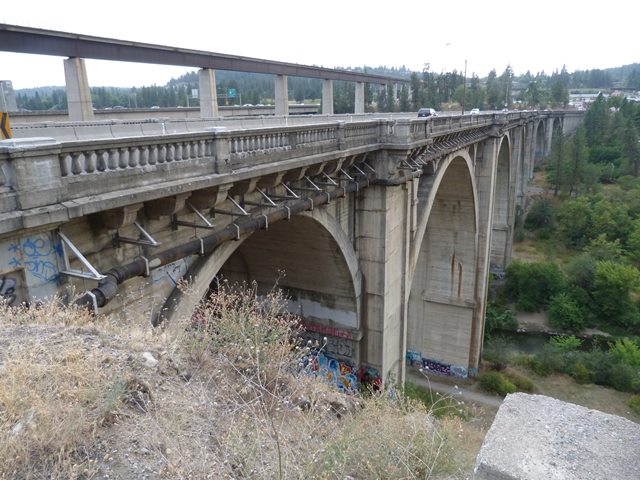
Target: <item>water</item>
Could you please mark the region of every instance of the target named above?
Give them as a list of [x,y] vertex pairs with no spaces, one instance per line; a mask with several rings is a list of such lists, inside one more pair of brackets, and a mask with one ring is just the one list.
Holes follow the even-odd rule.
[[[506,349],[509,354],[527,354],[531,355],[539,353],[552,337],[557,336],[552,334],[540,332],[526,332],[504,331],[494,332],[493,337],[502,337],[506,342]],[[582,350],[590,350],[593,344],[592,338],[582,338]],[[490,339],[485,343],[485,347],[490,346],[491,341]]]

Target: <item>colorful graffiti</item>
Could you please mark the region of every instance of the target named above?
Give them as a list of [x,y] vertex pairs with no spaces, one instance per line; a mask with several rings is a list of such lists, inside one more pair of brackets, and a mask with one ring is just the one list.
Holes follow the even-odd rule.
[[468,372],[466,368],[458,365],[453,365],[427,358],[422,357],[421,352],[408,350],[406,353],[406,358],[408,365],[420,368],[430,373],[449,376],[464,378],[468,377]]
[[378,370],[372,367],[367,366],[363,366],[358,370],[357,377],[360,384],[360,388],[370,391],[375,392],[381,391],[383,386],[382,378]]
[[355,367],[346,362],[333,357],[322,352],[316,352],[308,355],[303,363],[305,371],[310,374],[321,378],[328,383],[335,386],[341,391],[348,393],[354,393],[358,388],[358,378],[355,372]]
[[8,249],[12,257],[8,264],[14,268],[24,268],[24,270],[34,277],[48,282],[57,280],[59,276],[57,264],[57,259],[62,257],[62,248],[59,242],[54,242],[52,234],[40,234],[23,239],[19,242],[10,244]]

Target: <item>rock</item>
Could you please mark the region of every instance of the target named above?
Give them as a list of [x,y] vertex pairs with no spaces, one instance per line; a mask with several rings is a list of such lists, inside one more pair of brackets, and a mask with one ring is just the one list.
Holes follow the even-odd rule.
[[142,356],[143,357],[145,361],[144,361],[143,365],[148,368],[154,368],[158,365],[158,360],[149,352],[144,352]]

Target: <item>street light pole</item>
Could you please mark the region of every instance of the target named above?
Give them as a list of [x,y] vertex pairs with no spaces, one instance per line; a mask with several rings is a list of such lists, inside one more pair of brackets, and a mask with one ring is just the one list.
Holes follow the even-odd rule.
[[463,90],[462,109],[462,115],[464,115],[465,111],[466,91],[466,83],[467,63],[467,59],[465,59],[464,77],[463,82]]

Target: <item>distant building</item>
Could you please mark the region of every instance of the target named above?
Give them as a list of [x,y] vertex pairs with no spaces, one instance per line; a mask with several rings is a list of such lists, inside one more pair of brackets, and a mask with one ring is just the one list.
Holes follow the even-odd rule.
[[5,112],[16,112],[18,111],[16,99],[12,84],[12,82],[8,80],[0,80],[0,111]]

